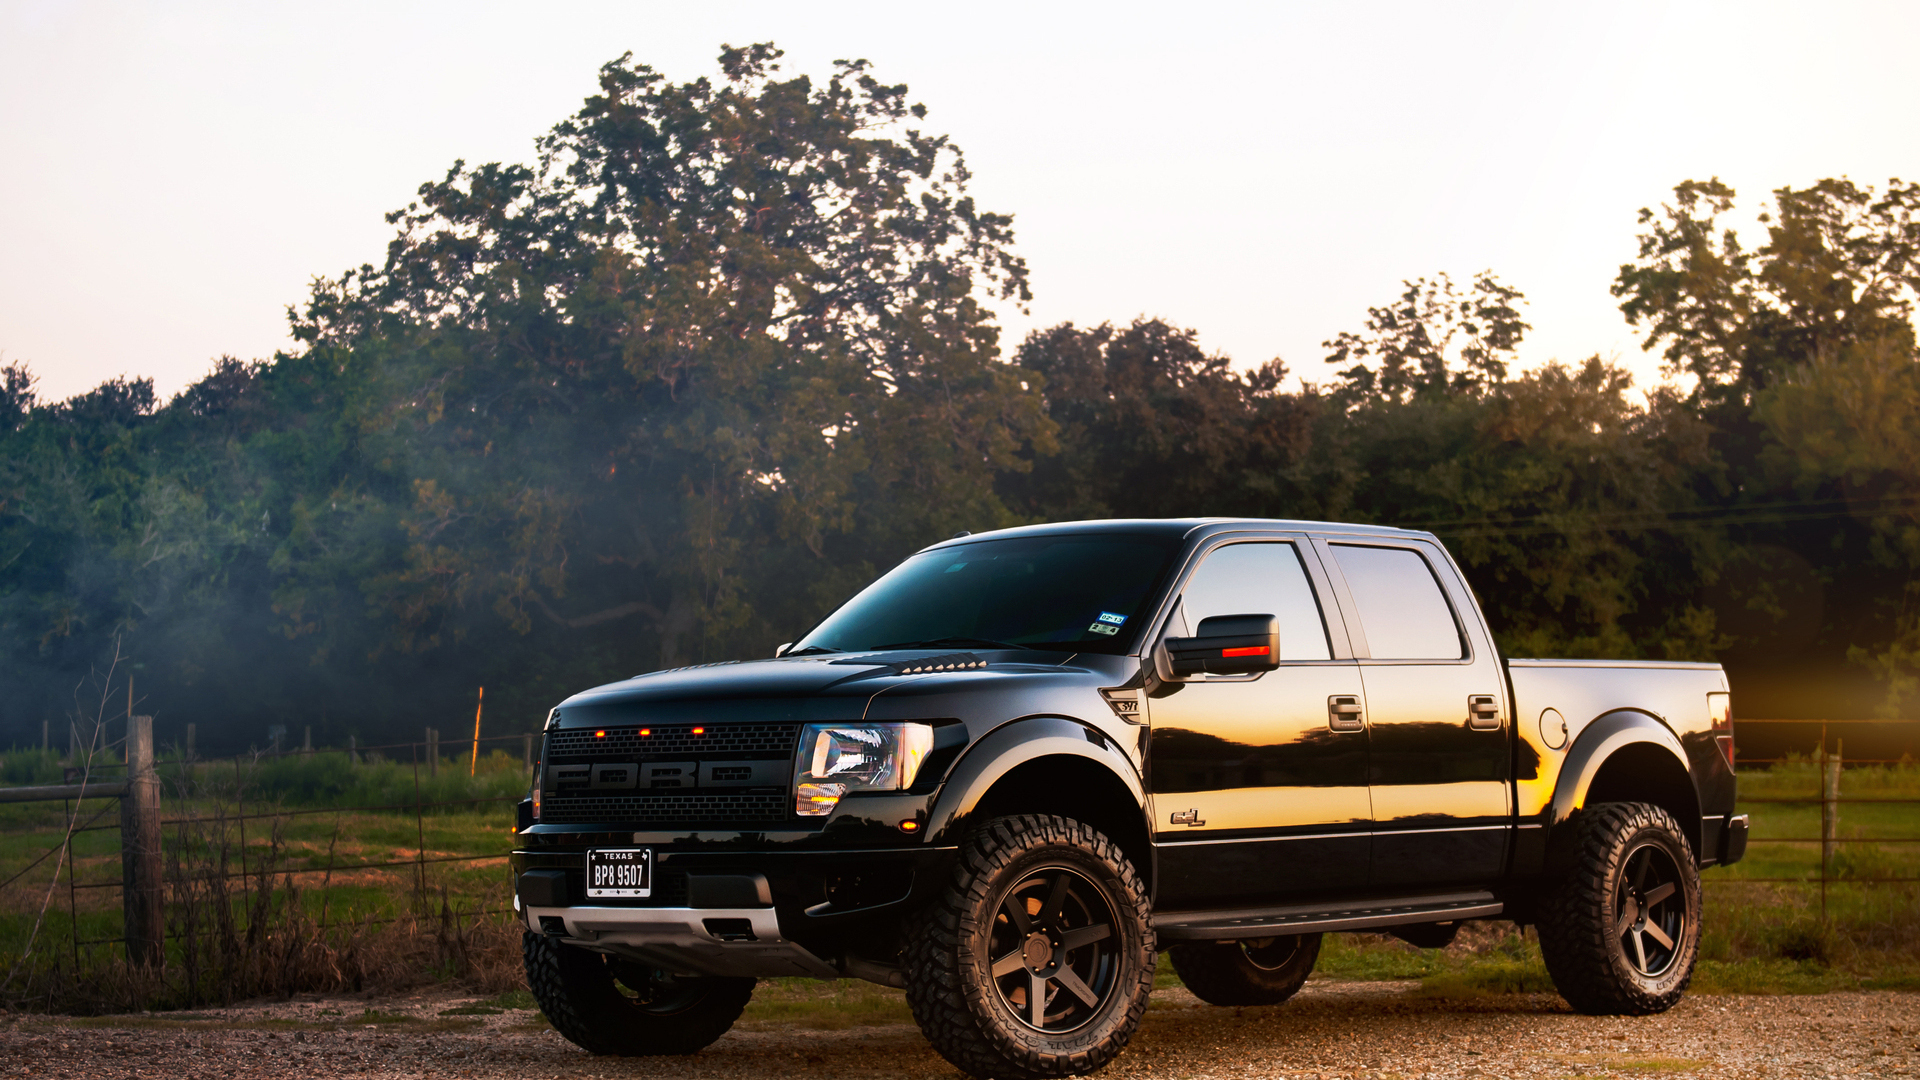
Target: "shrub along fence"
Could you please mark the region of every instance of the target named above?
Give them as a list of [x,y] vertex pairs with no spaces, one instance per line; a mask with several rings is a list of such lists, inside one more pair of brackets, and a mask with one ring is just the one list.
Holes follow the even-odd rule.
[[[12,842],[0,848],[0,859],[25,861],[0,882],[0,999],[57,999],[106,968],[125,969],[134,999],[188,1002],[266,992],[405,982],[407,966],[474,975],[479,938],[500,937],[510,905],[504,864],[513,826],[510,806],[522,796],[535,748],[530,734],[463,739],[445,745],[432,728],[417,742],[323,749],[310,746],[206,760],[181,747],[156,755],[150,717],[126,717],[124,737],[98,746],[64,771],[69,782],[0,789]],[[15,804],[64,804],[58,816]],[[479,966],[500,968],[497,955]]]

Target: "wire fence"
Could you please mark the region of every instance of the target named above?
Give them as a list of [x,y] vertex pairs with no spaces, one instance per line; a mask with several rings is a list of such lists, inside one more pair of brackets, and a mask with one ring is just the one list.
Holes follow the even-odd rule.
[[[1893,835],[1880,835],[1878,827],[1847,835],[1842,832],[1843,808],[1851,806],[1920,806],[1920,770],[1915,770],[1908,793],[1880,795],[1844,795],[1846,769],[1890,768],[1904,772],[1916,765],[1910,752],[1897,757],[1845,756],[1847,734],[1873,733],[1881,744],[1912,746],[1920,731],[1920,720],[1828,719],[1819,720],[1749,719],[1735,721],[1736,746],[1743,728],[1791,726],[1811,735],[1817,730],[1817,741],[1808,754],[1766,758],[1739,756],[1740,767],[1812,767],[1818,792],[1808,795],[1760,795],[1739,797],[1741,807],[1819,807],[1819,835],[1752,835],[1749,845],[1818,845],[1819,857],[1811,874],[1790,875],[1776,874],[1717,876],[1709,880],[1725,884],[1780,884],[1817,886],[1822,917],[1827,915],[1830,889],[1837,885],[1877,887],[1920,883],[1920,876],[1907,869],[1865,875],[1849,873],[1838,855],[1850,845],[1893,846],[1920,844],[1920,810],[1892,822]],[[1765,815],[1756,814],[1756,832]],[[1780,738],[1767,740],[1778,745]]]
[[[419,910],[430,891],[429,868],[505,860],[505,844],[481,853],[429,853],[426,822],[437,813],[511,805],[521,794],[448,795],[435,780],[444,771],[479,778],[483,752],[520,750],[522,775],[533,767],[534,735],[524,733],[444,742],[429,728],[422,740],[315,749],[310,743],[220,758],[198,758],[187,745],[157,760],[163,792],[158,826],[172,837],[171,887],[190,877],[202,887],[214,882],[237,882],[270,889],[275,878],[290,882],[318,879],[321,888],[340,887],[337,879],[367,872],[412,869],[411,897]],[[1768,725],[1797,725],[1819,737],[1811,755],[1739,759],[1743,769],[1812,766],[1819,782],[1817,794],[1742,796],[1742,808],[1756,808],[1757,823],[1768,819],[1758,808],[1819,807],[1819,835],[1767,835],[1757,827],[1750,845],[1818,845],[1819,861],[1805,874],[1714,875],[1710,880],[1726,884],[1780,884],[1818,887],[1823,916],[1831,886],[1884,886],[1920,883],[1912,869],[1864,876],[1846,872],[1836,854],[1855,845],[1920,845],[1920,813],[1900,817],[1892,834],[1842,833],[1841,822],[1849,806],[1920,806],[1920,794],[1843,794],[1845,770],[1913,764],[1910,757],[1844,757],[1845,738],[1870,726],[1920,733],[1920,720],[1737,720],[1735,733]],[[3,891],[54,861],[49,896],[65,887],[69,949],[77,965],[81,949],[128,943],[128,936],[82,936],[81,896],[105,890],[127,890],[133,878],[124,843],[128,817],[121,801],[129,766],[110,757],[128,744],[124,737],[99,744],[83,761],[69,764],[63,779],[82,781],[79,794],[56,800],[66,804],[59,839],[0,881]],[[333,814],[336,844],[343,823],[359,814],[411,817],[414,843],[411,855],[340,860],[330,843],[324,865],[295,865],[280,846],[281,830],[289,823]],[[333,759],[348,775],[377,768],[405,773],[411,790],[370,801],[343,800],[336,791],[327,805],[287,805],[288,793],[301,791],[301,766]],[[220,851],[220,865],[181,870],[177,861],[210,842],[208,830],[237,832],[238,845]],[[89,856],[90,869],[75,865],[74,841],[88,833],[121,832],[122,849]],[[321,920],[320,928],[387,923],[410,915]],[[169,942],[210,930],[175,923],[161,935]],[[496,901],[464,912],[472,916],[504,914],[512,909]],[[115,877],[94,876],[117,861],[121,872]],[[503,771],[497,754],[486,757],[492,774]],[[248,825],[269,824],[249,841]],[[237,870],[226,863],[227,856],[237,857]]]
[[[532,764],[535,737],[524,733],[444,742],[429,728],[421,741],[325,748],[275,748],[222,758],[201,758],[181,746],[150,761],[162,792],[155,825],[166,837],[166,868],[153,871],[169,895],[226,882],[241,883],[236,895],[306,882],[323,890],[343,888],[357,874],[410,868],[413,913],[321,919],[314,929],[379,925],[420,916],[430,892],[429,869],[506,860],[506,845],[489,838],[489,851],[464,853],[429,850],[428,820],[451,811],[502,809],[519,800]],[[101,903],[81,904],[82,896],[108,890],[132,891],[137,853],[130,851],[129,760],[113,760],[114,751],[130,747],[126,736],[106,742],[97,733],[88,752],[65,764],[62,785],[5,789],[7,802],[60,802],[64,808],[54,841],[0,881],[3,891],[54,862],[47,896],[65,892],[68,952],[78,970],[83,949],[134,943],[128,930],[112,936],[82,934],[83,918]],[[412,853],[389,857],[339,859],[336,850],[342,828],[369,815],[411,820]],[[287,825],[331,815],[334,821],[324,865],[311,858],[290,858],[283,842]],[[160,940],[170,942],[217,932],[207,921],[168,919]],[[464,918],[506,914],[504,875],[494,896],[458,912]],[[121,836],[117,849],[92,848],[76,860],[75,841],[88,834],[110,831]],[[443,775],[502,793],[452,792]],[[241,904],[239,934],[250,938],[255,930],[244,921],[259,910]],[[315,797],[316,779],[325,805],[298,805]],[[368,790],[383,797],[357,800],[351,796]],[[386,784],[355,783],[371,773]],[[98,872],[118,864],[119,873],[103,878]],[[391,790],[397,773],[408,790]]]

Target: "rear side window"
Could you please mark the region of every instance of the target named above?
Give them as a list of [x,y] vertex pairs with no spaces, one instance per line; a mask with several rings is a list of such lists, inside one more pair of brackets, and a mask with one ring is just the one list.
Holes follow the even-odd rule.
[[1354,600],[1371,655],[1373,659],[1458,660],[1467,654],[1451,609],[1428,563],[1418,552],[1406,549],[1335,544],[1330,545]]
[[1180,610],[1190,635],[1202,619],[1219,615],[1272,614],[1279,620],[1281,657],[1282,661],[1327,660],[1331,656],[1323,617],[1295,547],[1288,543],[1240,543],[1219,548],[1209,554],[1183,592]]

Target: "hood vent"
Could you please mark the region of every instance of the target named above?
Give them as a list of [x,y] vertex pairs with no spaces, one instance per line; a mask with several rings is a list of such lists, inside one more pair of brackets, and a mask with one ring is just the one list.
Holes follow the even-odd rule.
[[902,675],[985,669],[989,662],[971,653],[953,653],[938,656],[902,661],[889,665],[895,674]]

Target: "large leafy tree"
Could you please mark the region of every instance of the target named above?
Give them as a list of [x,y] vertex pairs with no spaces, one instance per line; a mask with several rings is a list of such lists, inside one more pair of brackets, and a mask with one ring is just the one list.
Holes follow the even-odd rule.
[[1638,258],[1620,269],[1614,288],[1624,312],[1675,374],[1691,377],[1693,403],[1710,428],[1715,468],[1701,472],[1703,496],[1720,508],[1734,545],[1729,562],[1739,597],[1727,597],[1746,627],[1745,658],[1760,679],[1784,671],[1804,685],[1829,685],[1797,669],[1848,654],[1885,678],[1887,708],[1899,711],[1915,695],[1920,646],[1920,426],[1915,420],[1920,384],[1913,318],[1920,291],[1920,184],[1891,181],[1883,192],[1840,178],[1778,189],[1761,217],[1767,241],[1750,250],[1722,219],[1736,207],[1737,192],[1718,180],[1682,182],[1668,205],[1642,211]]
[[[540,141],[534,165],[457,165],[391,219],[400,227],[385,262],[319,284],[295,328],[314,354],[365,367],[369,382],[356,414],[366,462],[406,483],[396,517],[404,536],[398,564],[359,583],[386,631],[381,648],[416,655],[451,643],[636,666],[761,650],[798,631],[878,567],[954,530],[1010,523],[990,484],[1024,444],[1050,445],[1038,397],[999,359],[988,297],[1025,301],[1026,267],[1010,250],[1010,219],[975,206],[960,150],[918,126],[926,111],[857,62],[842,62],[826,82],[778,76],[778,49],[758,45],[721,52],[721,79],[676,83],[625,57],[602,68],[599,93]],[[336,586],[294,559],[280,596],[293,632],[324,632],[324,613],[309,601]],[[326,547],[339,499],[303,504],[310,552]]]
[[1669,529],[1673,512],[1690,506],[1689,484],[1705,461],[1703,435],[1682,402],[1657,391],[1643,405],[1631,399],[1629,374],[1596,358],[1571,366],[1557,362],[1511,377],[1527,329],[1522,292],[1484,271],[1460,288],[1445,273],[1405,282],[1394,302],[1370,309],[1362,327],[1326,341],[1326,362],[1339,370],[1311,457],[1308,487],[1322,495],[1329,515],[1434,530],[1446,538],[1485,599],[1504,648],[1517,655],[1711,657],[1721,641],[1694,581],[1711,552],[1699,537]]
[[1002,480],[1002,492],[1020,511],[1051,519],[1281,513],[1301,513],[1310,502],[1288,479],[1299,455],[1307,449],[1317,396],[1280,393],[1287,370],[1277,359],[1247,373],[1234,369],[1227,356],[1203,351],[1194,332],[1145,317],[1122,329],[1107,324],[1083,329],[1068,323],[1032,333],[1016,352],[1015,364],[1043,390],[1048,417],[1058,426],[1058,452],[1034,451],[1031,472],[1011,473]]

